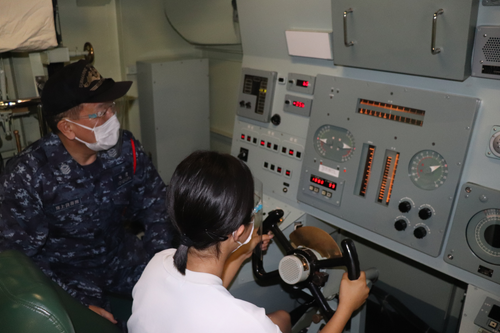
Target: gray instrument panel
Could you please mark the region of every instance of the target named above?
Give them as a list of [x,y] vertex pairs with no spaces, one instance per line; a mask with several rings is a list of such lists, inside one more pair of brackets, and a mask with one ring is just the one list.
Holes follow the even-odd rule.
[[351,79],[322,75],[316,77],[314,99],[309,126],[298,192],[298,200],[435,257],[439,255],[461,173],[479,103],[478,99],[474,98]]
[[485,300],[474,321],[475,324],[491,332],[500,332],[500,302],[495,300],[488,296]]
[[459,193],[459,198],[458,203],[445,253],[444,260],[449,263],[497,283],[500,283],[500,191],[488,188],[472,183],[465,183]]

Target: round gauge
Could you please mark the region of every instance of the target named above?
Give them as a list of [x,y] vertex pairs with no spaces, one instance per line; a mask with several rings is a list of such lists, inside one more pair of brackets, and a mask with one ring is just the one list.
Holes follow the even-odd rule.
[[350,159],[355,149],[355,143],[353,135],[346,129],[330,125],[322,125],[316,132],[314,137],[315,141],[314,145],[317,152],[322,156],[328,159],[338,162],[344,162]]
[[444,158],[437,152],[430,150],[423,150],[413,156],[408,167],[409,176],[413,183],[418,187],[425,190],[433,190],[443,185],[447,178],[448,174],[448,165]]
[[474,253],[478,257],[485,261],[496,265],[500,265],[500,209],[488,209],[476,213],[469,221],[467,226],[466,237],[470,248]]

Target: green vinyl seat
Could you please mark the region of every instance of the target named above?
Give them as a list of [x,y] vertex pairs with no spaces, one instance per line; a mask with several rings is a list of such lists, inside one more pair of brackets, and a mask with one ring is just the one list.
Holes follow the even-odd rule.
[[77,301],[68,294],[58,285],[49,278],[34,264],[30,258],[18,251],[9,250],[0,253],[0,332],[11,333],[26,333],[30,332],[45,333],[87,333],[117,333],[121,332],[116,326],[104,318],[98,315]]

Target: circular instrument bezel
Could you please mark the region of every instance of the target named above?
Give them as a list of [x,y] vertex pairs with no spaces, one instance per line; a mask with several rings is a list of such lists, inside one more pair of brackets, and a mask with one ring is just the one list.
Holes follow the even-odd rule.
[[478,257],[486,262],[496,265],[500,265],[500,248],[495,248],[488,243],[484,234],[485,230],[490,226],[495,225],[500,227],[500,209],[486,209],[475,214],[468,222],[466,230],[466,238],[471,251]]
[[341,163],[348,161],[352,156],[355,150],[355,141],[354,137],[350,131],[346,129],[332,125],[323,125],[317,129],[314,135],[314,147],[319,155],[331,160]]
[[[408,166],[408,173],[410,178],[414,185],[424,190],[435,190],[444,184],[448,176],[448,165],[444,157],[435,151],[431,150],[422,150],[414,155],[411,159]],[[428,164],[432,163],[432,165]]]

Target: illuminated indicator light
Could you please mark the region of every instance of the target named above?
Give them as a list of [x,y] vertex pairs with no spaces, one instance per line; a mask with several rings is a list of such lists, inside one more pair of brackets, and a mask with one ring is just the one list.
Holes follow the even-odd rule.
[[[337,190],[336,189],[337,184],[321,178],[315,176],[311,176],[310,181],[314,183],[333,190]],[[288,172],[289,172],[287,169],[287,175],[289,175]]]
[[304,108],[305,107],[305,103],[298,101],[293,101],[293,106],[301,108]]
[[392,157],[388,156],[386,160],[385,167],[383,175],[383,177],[380,189],[379,190],[378,202],[383,202],[383,199],[385,194],[387,182],[389,175],[389,170],[391,165],[392,159]]
[[263,140],[261,140],[260,145],[263,146],[265,145],[265,141]]
[[293,156],[294,152],[294,150],[290,149],[289,151],[289,155]]
[[305,80],[297,80],[296,84],[297,86],[306,87],[306,88],[310,85],[309,81]]
[[241,134],[241,139],[244,140],[245,139],[245,135],[243,134]]
[[268,148],[271,148],[272,147],[272,143],[270,142],[268,142],[267,145]]
[[[379,109],[384,109],[388,112],[367,109],[365,108],[358,108],[358,113],[372,116],[395,121],[409,124],[419,126],[423,126],[423,117],[425,116],[425,111],[411,108],[394,105],[388,103],[384,103],[376,102],[368,100],[361,99],[358,105],[366,105],[375,107]],[[401,116],[393,113],[406,113],[408,116]],[[422,118],[421,120],[414,118]]]
[[285,171],[286,176],[290,176],[291,174],[290,170],[286,170],[286,173]]
[[247,139],[248,142],[252,141],[251,140],[251,136],[248,136]]
[[370,178],[372,167],[375,149],[375,147],[373,146],[369,146],[367,159],[365,164],[363,181],[360,192],[359,194],[362,196],[365,196]]
[[277,170],[278,173],[281,173],[282,172],[282,168],[280,167],[278,167]]
[[393,189],[395,178],[395,176],[399,160],[399,153],[394,154],[396,155],[386,157],[386,161],[381,184],[379,189],[378,202],[388,205],[390,201]]
[[395,158],[393,170],[391,178],[388,192],[386,200],[386,205],[388,205],[390,201],[390,198],[392,193],[395,177],[396,170],[398,165],[399,157],[399,153],[397,153]]

